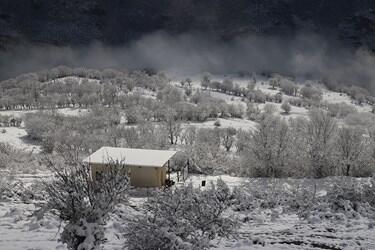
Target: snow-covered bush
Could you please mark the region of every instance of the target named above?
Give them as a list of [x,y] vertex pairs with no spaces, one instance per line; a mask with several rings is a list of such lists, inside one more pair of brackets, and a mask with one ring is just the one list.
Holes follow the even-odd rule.
[[280,84],[281,91],[287,95],[294,96],[296,96],[298,92],[298,86],[292,81],[287,79],[283,79]]
[[225,213],[232,204],[233,200],[233,194],[225,183],[220,179],[215,186],[212,182],[207,188],[202,190],[195,188],[190,184],[186,186],[160,192],[148,199],[144,206],[146,214],[138,216],[128,222],[125,235],[126,240],[125,245],[129,250],[155,249],[164,250],[199,249],[208,249],[211,240],[219,236],[228,237],[235,234],[236,222],[233,218],[224,215]]
[[196,131],[190,128],[183,133],[182,140],[186,145],[185,148],[184,153],[189,160],[189,172],[192,173],[217,174],[228,173],[233,173],[237,164],[236,160],[226,154],[224,150],[221,146],[221,144],[232,147],[234,142],[231,134],[228,138],[222,138],[221,129],[217,128],[212,129],[206,128],[202,128]]
[[344,221],[360,219],[361,217],[372,218],[375,216],[375,178],[358,180],[353,178],[341,177],[339,178],[329,178],[322,180],[309,179],[301,180],[279,180],[259,179],[246,183],[240,188],[234,190],[234,201],[233,210],[247,216],[241,218],[245,223],[251,220],[266,220],[274,218],[281,214],[297,214],[301,219],[306,220],[311,223],[319,223],[326,220],[333,221]]
[[357,113],[357,109],[354,107],[345,103],[331,103],[327,105],[328,111],[331,116],[339,118],[344,118],[353,113]]
[[374,123],[375,125],[375,115],[371,113],[362,113],[358,112],[356,113],[352,113],[347,116],[344,121],[345,121],[346,124],[352,126],[360,126],[364,128],[367,128],[373,126]]
[[235,142],[235,135],[237,134],[237,130],[234,128],[232,127],[228,127],[230,128],[226,128],[220,129],[220,141],[222,145],[226,150],[228,153],[230,150]]
[[354,100],[359,104],[362,104],[366,99],[366,97],[370,95],[368,90],[359,86],[349,86],[351,87],[344,88],[344,92],[346,93]]
[[290,207],[293,207],[299,198],[301,191],[299,187],[291,186],[284,181],[286,180],[270,179],[258,179],[259,182],[253,182],[245,183],[241,188],[237,188],[233,191],[235,196],[234,209],[236,211],[253,211],[257,212],[257,210],[262,209],[278,209],[276,208],[281,207],[286,211],[290,210]]
[[60,239],[63,243],[66,243],[69,249],[76,250],[91,250],[98,249],[99,245],[105,242],[104,230],[103,225],[104,227],[105,222],[99,220],[94,222],[88,222],[86,218],[80,218],[77,222],[73,223],[68,223],[64,228],[61,234]]
[[288,102],[284,102],[281,106],[281,109],[286,113],[284,114],[289,114],[291,110],[291,106]]
[[182,94],[178,88],[168,85],[165,88],[157,93],[157,98],[164,101],[167,105],[171,105],[171,106],[181,101],[182,101]]
[[29,199],[29,194],[23,183],[20,181],[7,176],[0,176],[0,201],[3,200],[17,200],[28,201]]
[[327,190],[327,194],[315,198],[308,206],[304,206],[300,211],[299,215],[311,222],[318,222],[322,220],[337,220],[358,219],[361,217],[373,218],[375,214],[375,180],[372,178],[369,183],[364,183],[354,179],[341,179],[333,183],[332,187]]
[[242,119],[242,118],[244,111],[243,106],[240,104],[230,104],[226,105],[226,107],[229,115],[233,118],[237,118]]
[[107,166],[108,170],[101,174],[101,180],[96,181],[91,179],[90,170],[89,166],[80,164],[70,165],[61,164],[61,162],[56,162],[48,161],[48,166],[55,175],[52,181],[44,183],[44,190],[46,194],[46,205],[45,209],[57,214],[66,224],[61,235],[60,239],[70,249],[92,250],[97,248],[105,241],[104,232],[104,227],[109,214],[114,210],[115,205],[122,201],[126,197],[126,193],[128,186],[125,165],[112,163]]
[[310,85],[305,85],[307,86],[302,87],[300,91],[300,93],[303,98],[319,101],[322,99],[322,94],[321,90]]
[[268,103],[264,105],[263,109],[264,113],[270,115],[274,114],[277,110],[277,106],[273,104],[269,103]]
[[220,120],[216,120],[214,123],[215,128],[216,127],[220,127],[221,125],[221,124]]
[[255,90],[253,91],[249,91],[246,95],[247,98],[249,102],[261,103],[265,103],[266,101],[266,97],[267,97],[265,93],[264,93],[260,90]]
[[44,169],[44,166],[41,166],[37,161],[38,157],[34,155],[19,149],[14,148],[13,146],[7,143],[0,143],[0,169],[3,170],[10,171],[15,174],[16,173],[33,173],[39,169]]
[[8,196],[10,189],[10,185],[9,180],[2,176],[0,178],[0,200],[1,200]]
[[57,121],[61,118],[57,115],[50,115],[45,113],[39,112],[32,114],[27,114],[25,118],[25,128],[28,134],[28,135],[31,139],[36,140],[42,141],[46,133],[50,131],[54,131],[57,125]]
[[256,121],[260,120],[260,115],[261,111],[258,106],[257,104],[252,103],[248,103],[247,106],[246,114],[248,119],[252,121]]

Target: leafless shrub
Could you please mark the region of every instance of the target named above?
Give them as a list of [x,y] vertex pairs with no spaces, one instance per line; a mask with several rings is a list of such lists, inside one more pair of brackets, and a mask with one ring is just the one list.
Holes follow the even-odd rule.
[[125,174],[126,170],[124,165],[116,163],[112,163],[108,164],[107,169],[101,175],[101,179],[95,181],[91,179],[90,170],[89,165],[77,164],[66,165],[61,162],[55,162],[48,159],[46,161],[50,170],[53,172],[54,176],[52,180],[43,184],[46,195],[46,202],[45,209],[54,212],[59,216],[61,220],[67,223],[64,228],[60,238],[63,243],[66,243],[69,249],[95,249],[105,241],[104,232],[104,226],[108,217],[109,213],[113,211],[115,205],[122,201],[125,197],[128,186],[128,179]]
[[362,183],[355,179],[342,179],[333,183],[332,187],[328,188],[327,194],[318,197],[307,207],[300,211],[299,215],[311,222],[318,222],[321,220],[337,220],[358,219],[362,216],[372,218],[375,214],[375,210],[374,179],[372,178],[369,183]]
[[129,222],[125,233],[126,241],[125,245],[129,250],[154,249],[166,250],[175,249],[208,249],[210,241],[218,236],[227,237],[235,235],[236,222],[233,218],[225,217],[224,213],[232,204],[233,197],[232,193],[223,181],[219,180],[216,185],[212,184],[206,189],[202,190],[197,189],[190,185],[172,190],[168,190],[164,192],[160,192],[146,202],[145,207],[147,214],[133,219]]

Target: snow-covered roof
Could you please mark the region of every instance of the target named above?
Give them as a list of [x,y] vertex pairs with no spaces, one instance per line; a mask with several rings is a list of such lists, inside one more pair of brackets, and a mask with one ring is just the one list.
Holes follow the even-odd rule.
[[136,166],[153,167],[160,167],[164,166],[167,161],[177,153],[176,151],[162,150],[155,150],[139,149],[129,148],[107,147],[103,147],[98,150],[83,160],[86,163],[107,164],[114,161],[122,162],[126,165]]

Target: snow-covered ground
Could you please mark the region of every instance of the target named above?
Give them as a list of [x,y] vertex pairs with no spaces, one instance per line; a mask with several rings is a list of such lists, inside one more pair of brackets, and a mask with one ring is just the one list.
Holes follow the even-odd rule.
[[58,109],[57,112],[63,115],[70,116],[79,116],[86,115],[89,111],[88,109],[80,108],[64,108],[62,109]]
[[217,127],[213,124],[217,121],[221,122],[219,128],[227,128],[232,127],[237,129],[248,130],[255,130],[256,128],[257,123],[256,122],[244,119],[233,118],[231,119],[225,119],[219,118],[215,120],[211,120],[204,122],[200,123],[196,122],[192,122],[183,124],[183,126],[187,127],[188,126],[193,126],[197,128],[214,128]]
[[[284,211],[282,207],[260,208],[238,212],[234,210],[229,213],[240,220],[239,234],[236,239],[218,239],[213,242],[212,250],[246,249],[261,249],[265,250],[280,249],[375,249],[375,235],[373,227],[374,223],[373,219],[365,218],[346,218],[342,220],[317,220],[309,223],[292,212]],[[58,242],[60,222],[57,217],[51,214],[46,214],[43,218],[38,220],[33,214],[36,207],[33,201],[26,202],[11,200],[4,201],[0,202],[0,249],[13,250],[24,250],[29,249],[49,250],[53,249],[66,250],[65,246]],[[255,179],[241,178],[224,175],[216,176],[192,175],[187,179],[186,183],[192,182],[194,186],[200,187],[202,179],[211,182],[221,178],[231,187],[245,188],[250,185],[261,190],[268,186],[282,187],[287,189],[294,185],[303,185],[312,180],[301,180],[293,179],[275,180],[264,178]],[[103,247],[107,250],[122,249],[124,240],[121,235],[122,223],[118,216],[113,214],[106,227],[106,236],[108,241]],[[124,205],[119,206],[116,212],[127,216],[139,213],[140,205],[145,201],[146,197],[130,197],[130,206]],[[335,179],[328,179],[318,180],[318,194],[325,195],[325,190]]]
[[39,145],[35,145],[35,142],[31,141],[28,137],[27,139],[27,133],[24,128],[10,127],[1,127],[0,130],[0,142],[4,143],[8,143],[18,149],[22,149],[31,152],[36,152],[34,153],[40,152],[40,147]]
[[263,111],[266,104],[269,104],[275,106],[276,110],[275,114],[279,114],[288,119],[290,118],[305,117],[307,116],[309,111],[306,108],[302,107],[291,106],[291,110],[289,114],[287,115],[282,114],[285,112],[281,109],[281,103],[277,103],[267,102],[264,104],[259,104],[259,109]]
[[323,90],[323,96],[322,100],[323,102],[332,103],[345,103],[354,107],[359,111],[357,112],[370,112],[371,110],[371,106],[367,104],[359,105],[355,105],[353,101],[347,94],[335,92],[324,89]]
[[143,97],[147,98],[156,99],[156,92],[154,92],[150,90],[144,88],[136,87],[135,87],[132,92],[129,93],[141,95]]
[[[56,109],[57,112],[63,115],[70,116],[79,116],[87,114],[88,110],[83,108],[62,108],[60,109]],[[25,114],[38,112],[38,110],[0,110],[0,115],[6,116],[23,117]]]
[[50,215],[38,222],[35,217],[31,217],[35,207],[33,204],[28,204],[17,202],[0,202],[0,249],[9,250],[15,250],[38,249],[43,250],[60,249],[58,250],[66,249],[63,245],[57,242],[59,236],[58,229],[60,223],[57,219]]
[[[274,211],[265,211],[265,213],[254,218],[258,220],[253,223],[249,223],[245,226],[241,228],[240,240],[226,241],[222,242],[218,247],[214,248],[219,250],[240,249],[292,249],[375,249],[374,230],[369,228],[369,221],[365,219],[352,220],[339,223],[326,221],[317,223],[308,223],[299,219],[297,215],[293,214],[281,215],[277,219],[272,219],[270,214]],[[250,237],[258,239],[259,243],[255,244],[252,240],[246,239]]]

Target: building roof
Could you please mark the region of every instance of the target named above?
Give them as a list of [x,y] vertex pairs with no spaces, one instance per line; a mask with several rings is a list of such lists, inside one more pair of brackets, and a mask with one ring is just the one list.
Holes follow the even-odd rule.
[[163,167],[167,161],[177,153],[177,151],[161,150],[155,150],[139,149],[129,148],[107,147],[103,147],[98,150],[83,160],[83,162],[88,163],[103,164],[107,164],[111,162],[122,162],[126,165],[136,166],[153,167]]

